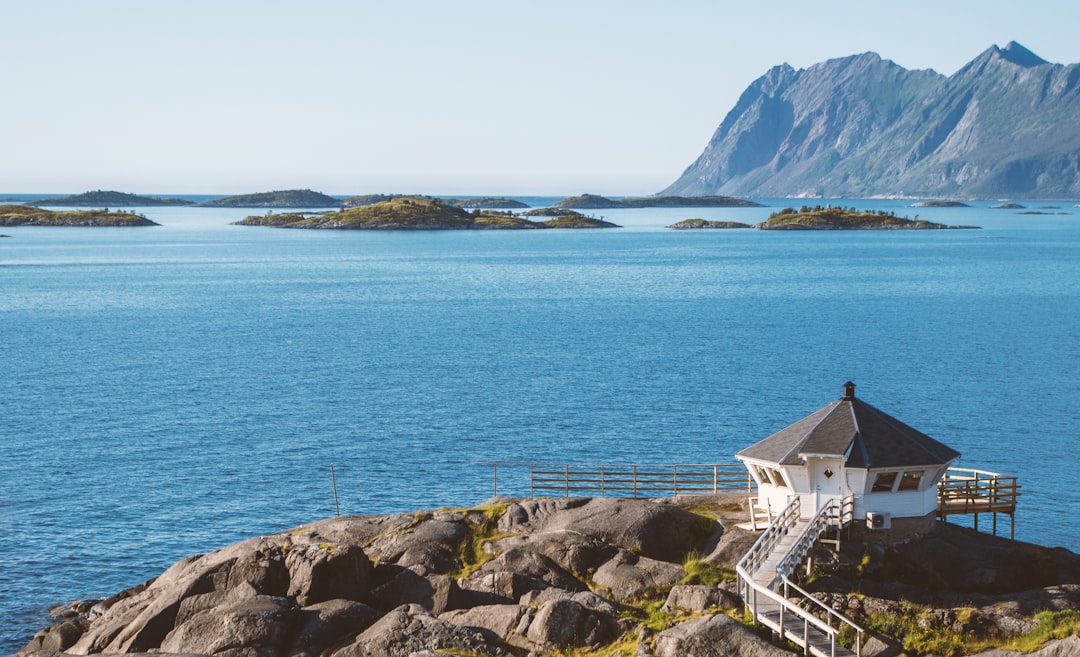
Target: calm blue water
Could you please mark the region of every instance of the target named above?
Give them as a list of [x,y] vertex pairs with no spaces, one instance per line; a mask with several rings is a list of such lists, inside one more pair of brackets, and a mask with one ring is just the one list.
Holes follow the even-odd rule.
[[[1066,216],[1028,216],[990,209],[907,209],[899,202],[857,202],[948,223],[983,225],[985,230],[895,233],[672,232],[662,227],[686,217],[759,221],[770,209],[596,211],[626,228],[606,231],[394,233],[294,231],[226,225],[248,211],[150,207],[145,213],[164,226],[144,229],[6,228],[0,241],[0,524],[0,655],[12,652],[47,622],[47,607],[81,597],[102,596],[147,579],[183,556],[334,514],[329,465],[334,463],[343,513],[372,513],[475,504],[491,495],[491,471],[476,461],[633,462],[730,462],[734,452],[839,397],[843,381],[853,379],[862,398],[963,452],[962,465],[1017,474],[1023,487],[1017,538],[1080,550],[1076,480],[1080,426],[1080,212],[1064,204]],[[527,480],[500,471],[500,493],[527,493]]]

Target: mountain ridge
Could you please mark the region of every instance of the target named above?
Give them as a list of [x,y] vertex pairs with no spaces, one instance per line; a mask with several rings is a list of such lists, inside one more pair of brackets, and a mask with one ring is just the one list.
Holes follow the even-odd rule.
[[871,52],[830,60],[797,70],[787,64],[776,65],[748,86],[717,128],[701,155],[661,194],[687,196],[709,194],[758,197],[862,197],[866,196],[1080,198],[1080,64],[1051,64],[1013,40],[1003,48],[991,46],[949,77],[931,70],[908,70]]

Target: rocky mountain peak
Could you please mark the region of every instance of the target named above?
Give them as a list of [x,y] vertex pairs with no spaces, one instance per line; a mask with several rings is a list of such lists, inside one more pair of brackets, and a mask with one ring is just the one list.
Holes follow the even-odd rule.
[[1080,74],[1078,65],[1050,64],[1013,40],[1002,49],[993,45],[950,77],[928,70],[909,70],[872,52],[833,59],[797,71],[787,65],[775,67],[748,87],[720,125],[699,158],[662,195],[718,195],[746,197],[858,197],[862,196],[1064,198],[1080,198]]
[[1006,46],[998,51],[1001,57],[1005,60],[1023,67],[1028,68],[1048,64],[1048,62],[1015,41],[1010,41]]

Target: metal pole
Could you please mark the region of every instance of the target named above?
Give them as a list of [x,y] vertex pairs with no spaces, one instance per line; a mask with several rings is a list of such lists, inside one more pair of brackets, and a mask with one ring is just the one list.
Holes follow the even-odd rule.
[[336,481],[336,477],[333,463],[331,463],[330,466],[332,480],[332,484],[335,504],[335,512],[336,516],[340,517],[340,510],[337,490]]
[[498,463],[493,461],[493,497],[497,497],[498,493],[497,492],[497,467]]

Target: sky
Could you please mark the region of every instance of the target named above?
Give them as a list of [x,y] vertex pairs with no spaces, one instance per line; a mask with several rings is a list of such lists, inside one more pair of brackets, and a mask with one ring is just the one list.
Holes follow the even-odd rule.
[[758,1],[419,0],[367,1],[127,0],[0,0],[0,192],[73,193],[102,188],[135,193],[234,194],[304,187],[331,194],[383,193],[565,195],[587,192],[611,195],[650,195],[671,184],[698,155],[744,89],[776,64],[804,68],[828,59],[872,51],[908,69],[932,69],[949,76],[989,47],[1015,40],[1052,63],[1080,63],[1080,4],[1056,0]]

